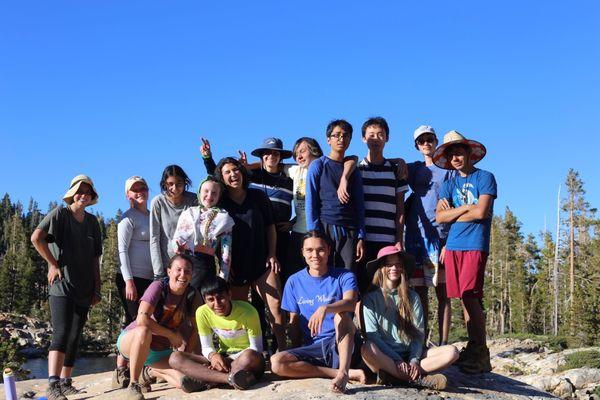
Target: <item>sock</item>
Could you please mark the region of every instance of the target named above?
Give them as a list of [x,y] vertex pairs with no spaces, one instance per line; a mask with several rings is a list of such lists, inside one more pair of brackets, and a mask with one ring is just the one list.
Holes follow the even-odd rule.
[[58,376],[49,376],[48,380],[49,382],[49,384],[54,384],[52,383],[60,382],[60,377]]
[[72,381],[73,380],[69,377],[70,378],[60,378],[60,381],[61,385],[71,385]]

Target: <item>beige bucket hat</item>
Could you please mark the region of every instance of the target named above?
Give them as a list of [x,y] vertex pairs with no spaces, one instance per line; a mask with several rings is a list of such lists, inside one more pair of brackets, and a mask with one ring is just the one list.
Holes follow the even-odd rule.
[[93,205],[97,203],[99,197],[95,188],[92,179],[85,175],[81,174],[74,177],[71,181],[70,187],[69,188],[63,197],[63,200],[69,205],[73,203],[73,197],[79,189],[82,183],[86,183],[90,186],[93,193],[93,197],[89,205]]
[[450,165],[450,160],[446,157],[445,150],[450,146],[456,144],[463,144],[469,146],[471,150],[470,160],[473,165],[485,157],[486,153],[486,149],[484,145],[476,141],[467,139],[457,131],[453,130],[445,134],[443,140],[443,144],[436,149],[433,156],[433,161],[435,165],[441,168],[450,170],[455,169]]

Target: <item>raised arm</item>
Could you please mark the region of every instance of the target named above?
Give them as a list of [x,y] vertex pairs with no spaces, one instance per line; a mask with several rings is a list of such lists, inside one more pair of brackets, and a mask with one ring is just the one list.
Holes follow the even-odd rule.
[[200,150],[203,160],[205,168],[208,174],[214,174],[215,169],[216,165],[212,156],[211,147],[210,143],[208,139],[201,138],[202,144]]

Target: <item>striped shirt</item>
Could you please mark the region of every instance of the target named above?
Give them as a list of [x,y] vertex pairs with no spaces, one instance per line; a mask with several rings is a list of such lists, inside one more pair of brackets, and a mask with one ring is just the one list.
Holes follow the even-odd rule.
[[370,164],[365,158],[357,165],[362,175],[363,184],[365,213],[366,241],[373,242],[396,243],[396,194],[402,193],[408,191],[408,186],[406,180],[398,180],[396,174],[397,165],[386,159],[382,165]]
[[282,172],[272,174],[261,168],[262,169],[252,171],[250,175],[250,188],[258,189],[264,192],[271,202],[273,209],[274,223],[289,221],[291,217],[293,190],[293,182],[291,178],[287,176]]

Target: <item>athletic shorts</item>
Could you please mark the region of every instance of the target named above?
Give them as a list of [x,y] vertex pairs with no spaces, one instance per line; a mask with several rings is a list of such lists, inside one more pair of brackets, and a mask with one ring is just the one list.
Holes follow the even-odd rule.
[[[149,366],[152,364],[170,356],[173,351],[172,349],[168,349],[159,351],[156,351],[151,349],[144,363],[145,366]],[[121,341],[127,331],[123,330],[119,335],[117,341],[117,348],[120,354],[127,360],[130,360],[123,353],[121,350]]]
[[[339,356],[337,348],[336,336],[334,335],[329,338],[324,339],[309,345],[286,350],[289,353],[295,356],[300,361],[304,361],[312,365],[335,369],[339,368]],[[362,345],[362,341],[357,331],[354,337],[354,347],[351,362],[351,367],[356,367],[361,361],[360,349]]]
[[446,274],[446,288],[448,298],[483,298],[484,274],[488,253],[474,250],[464,251],[458,251],[446,250],[445,258]]
[[[424,286],[429,287],[434,287],[433,280],[434,275],[436,271],[435,268],[430,268],[431,265],[416,265],[411,277],[409,280],[410,287],[420,287]],[[438,268],[438,284],[446,284],[446,275],[444,266],[440,265]]]

